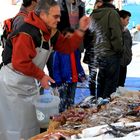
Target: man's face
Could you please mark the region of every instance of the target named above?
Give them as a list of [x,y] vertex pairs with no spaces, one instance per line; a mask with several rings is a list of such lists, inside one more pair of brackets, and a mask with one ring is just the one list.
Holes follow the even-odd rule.
[[128,16],[125,18],[121,18],[121,22],[124,27],[128,25],[130,17]]
[[45,22],[48,27],[53,28],[57,28],[58,21],[59,23],[60,21],[61,12],[60,14],[60,8],[58,5],[56,6],[51,7],[49,11],[47,12],[49,13],[43,13],[45,14],[42,13],[41,19]]

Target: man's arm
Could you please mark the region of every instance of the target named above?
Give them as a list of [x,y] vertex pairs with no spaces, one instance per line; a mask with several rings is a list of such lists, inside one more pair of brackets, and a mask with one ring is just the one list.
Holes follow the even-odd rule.
[[79,48],[80,45],[86,30],[88,29],[90,22],[90,18],[85,16],[84,16],[80,19],[79,26],[79,30],[78,28],[70,38],[66,38],[59,32],[58,36],[56,40],[56,42],[54,46],[54,49],[61,52],[66,53],[70,53],[74,51],[78,48]]
[[20,34],[16,36],[13,38],[12,39],[13,48],[12,55],[12,64],[15,70],[16,70],[23,73],[24,74],[28,76],[34,77],[35,78],[39,80],[42,79],[45,74],[42,70],[33,63],[32,59],[36,56],[36,52],[33,40],[32,40],[31,36],[28,35],[23,33],[20,33]]
[[42,87],[45,88],[49,88],[49,82],[55,83],[53,82],[55,82],[52,78],[45,74],[45,72],[35,65],[32,60],[36,56],[36,52],[33,40],[32,40],[31,36],[30,36],[26,34],[22,33],[12,39],[13,48],[12,57],[12,65],[14,69],[22,73],[27,76],[33,77],[38,80],[40,81]]

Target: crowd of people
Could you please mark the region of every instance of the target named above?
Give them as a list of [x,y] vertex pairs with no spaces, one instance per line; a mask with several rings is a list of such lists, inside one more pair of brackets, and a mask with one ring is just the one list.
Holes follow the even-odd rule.
[[[81,61],[89,65],[89,89],[91,95],[104,98],[110,98],[110,95],[114,92],[118,86],[124,86],[127,72],[127,65],[132,61],[132,53],[131,49],[132,45],[132,39],[129,30],[125,27],[128,25],[131,14],[129,11],[116,9],[113,4],[113,0],[96,0],[93,11],[89,17],[85,15],[85,3],[81,0],[57,0],[59,1],[51,0],[23,0],[23,3],[19,12],[13,20],[12,26],[13,28],[12,33],[10,33],[7,39],[2,53],[3,65],[0,71],[0,131],[0,138],[4,140],[14,140],[27,139],[41,132],[36,117],[35,107],[32,102],[38,94],[43,94],[44,90],[52,86],[53,89],[57,88],[60,95],[60,99],[59,112],[62,112],[74,105],[75,94],[77,85],[77,82],[83,82],[87,80],[83,67],[82,69]],[[49,76],[44,71],[45,65],[47,65]],[[85,51],[84,56],[84,60],[81,60],[81,53]]]
[[[132,54],[132,49],[131,51],[132,43],[132,39],[129,30],[127,30],[127,32],[124,36],[124,31],[126,31],[126,27],[129,22],[129,19],[131,15],[130,12],[124,10],[118,11],[113,4],[113,0],[97,0],[95,4],[95,7],[93,11],[90,16],[91,18],[91,24],[85,36],[85,46],[86,50],[84,58],[84,62],[88,64],[89,70],[89,85],[90,93],[91,95],[95,95],[96,91],[98,97],[109,98],[112,93],[115,92],[117,87],[120,86],[124,86],[126,75],[126,69],[127,65],[131,62]],[[97,82],[95,81],[97,75],[98,75]],[[128,61],[130,62],[125,62]]]

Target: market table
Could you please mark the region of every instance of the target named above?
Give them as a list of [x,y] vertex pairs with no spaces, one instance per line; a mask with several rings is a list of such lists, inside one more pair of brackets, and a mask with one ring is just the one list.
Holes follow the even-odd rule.
[[[31,140],[48,140],[55,137],[55,139],[53,140],[59,140],[60,137],[64,137],[73,140],[81,139],[82,140],[102,140],[104,136],[104,140],[109,140],[107,139],[115,140],[119,139],[120,140],[128,140],[128,135],[132,140],[132,136],[134,140],[140,139],[140,92],[136,91],[137,92],[130,91],[126,92],[122,91],[117,92],[113,94],[109,103],[98,106],[93,97],[89,97],[79,104],[67,110],[61,114],[52,117],[49,124],[47,131],[36,136],[30,139]],[[118,137],[118,133],[117,131],[114,135],[114,129],[110,128],[113,126],[117,127],[118,123],[121,123],[121,132],[120,130],[119,133],[119,137],[123,134],[124,136],[120,138],[116,138]],[[105,129],[104,133],[99,134],[102,129],[100,128],[104,127]],[[130,127],[124,127],[130,124],[134,125],[129,128]],[[136,131],[134,130],[138,130],[138,132],[133,132],[131,131]],[[125,122],[125,126],[122,126],[123,123],[124,124]],[[124,132],[124,131],[127,128],[128,130]],[[110,134],[108,134],[112,132],[111,137]],[[107,126],[111,126],[111,127],[107,127]],[[107,131],[109,131],[109,133],[106,132]],[[116,131],[116,127],[115,130]]]

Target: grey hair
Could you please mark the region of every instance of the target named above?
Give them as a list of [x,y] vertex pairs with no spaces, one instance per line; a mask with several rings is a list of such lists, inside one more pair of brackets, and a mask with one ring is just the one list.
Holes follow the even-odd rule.
[[47,14],[48,12],[49,11],[51,7],[58,5],[58,3],[54,0],[39,0],[39,1],[35,9],[36,10],[34,10],[37,15],[41,15],[40,14],[41,11],[45,11]]

